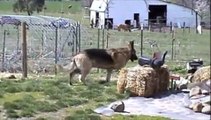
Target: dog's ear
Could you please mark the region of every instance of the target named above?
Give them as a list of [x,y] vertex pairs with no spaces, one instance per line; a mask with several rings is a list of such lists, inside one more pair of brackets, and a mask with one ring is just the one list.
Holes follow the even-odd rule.
[[134,49],[134,41],[130,41],[128,45],[128,46],[130,49]]

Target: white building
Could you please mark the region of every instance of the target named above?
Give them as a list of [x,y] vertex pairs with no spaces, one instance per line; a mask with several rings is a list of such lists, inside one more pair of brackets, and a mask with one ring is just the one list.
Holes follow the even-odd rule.
[[90,8],[90,22],[93,21],[94,25],[102,27],[103,27],[108,23],[105,21],[109,20],[111,22],[110,27],[112,28],[115,26],[122,24],[127,24],[134,25],[135,27],[140,25],[140,23],[142,23],[146,26],[151,22],[153,23],[158,22],[159,17],[164,25],[168,26],[171,22],[175,25],[180,26],[182,26],[185,21],[185,27],[196,27],[196,25],[200,23],[200,17],[195,10],[179,5],[158,0],[93,0],[92,4]]

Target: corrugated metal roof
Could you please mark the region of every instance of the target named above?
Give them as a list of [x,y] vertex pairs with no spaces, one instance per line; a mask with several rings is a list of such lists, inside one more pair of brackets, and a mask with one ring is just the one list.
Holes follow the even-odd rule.
[[[95,11],[104,12],[106,10],[107,4],[105,4],[109,2],[113,0],[93,0],[92,4],[90,8],[90,10]],[[161,0],[145,0],[147,6],[148,5],[162,5],[173,4],[183,7],[190,9],[194,11],[195,11],[195,10],[186,6],[177,4],[175,3],[165,1]],[[123,2],[126,0],[122,0]],[[130,0],[128,1],[133,1],[131,0]]]

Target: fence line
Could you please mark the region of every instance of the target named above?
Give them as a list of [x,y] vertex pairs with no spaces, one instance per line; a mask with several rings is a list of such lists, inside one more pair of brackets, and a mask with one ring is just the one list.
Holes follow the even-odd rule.
[[[177,60],[183,61],[188,60],[183,56],[192,55],[193,51],[191,51],[196,45],[190,40],[186,38],[188,34],[194,33],[186,28],[182,29],[182,32],[178,33],[178,28],[175,28],[166,32],[160,31],[165,33],[162,33],[149,31],[147,28],[143,28],[142,34],[140,30],[134,30],[131,32],[127,32],[114,30],[110,30],[90,28],[83,26],[78,22],[68,19],[56,18],[44,16],[39,17],[19,16],[10,16],[10,19],[17,19],[23,22],[25,21],[27,25],[26,31],[27,43],[27,48],[28,70],[29,73],[37,73],[44,72],[57,73],[55,66],[55,64],[67,64],[72,56],[85,49],[90,48],[106,48],[107,38],[109,42],[109,48],[125,46],[127,41],[134,40],[135,42],[135,47],[137,50],[137,54],[140,55],[140,51],[142,51],[141,54],[148,56],[154,54],[152,53],[158,51],[162,51],[169,50],[168,56],[173,60]],[[22,62],[23,58],[23,53],[21,50],[22,43],[21,42],[21,28],[19,24],[10,23],[6,23],[0,25],[0,38],[2,41],[0,44],[1,51],[0,56],[0,70],[4,71],[13,72],[23,72]],[[184,53],[180,52],[185,50],[189,52]],[[140,41],[142,39],[142,46]],[[158,38],[161,37],[162,39]],[[0,18],[1,21],[1,15]]]

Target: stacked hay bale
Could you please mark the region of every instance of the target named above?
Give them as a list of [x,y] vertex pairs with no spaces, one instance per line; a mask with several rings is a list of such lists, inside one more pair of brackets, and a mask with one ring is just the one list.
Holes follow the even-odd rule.
[[210,69],[210,66],[204,66],[206,67],[202,67],[197,70],[193,75],[193,76],[191,80],[193,83],[205,81],[203,80],[210,80],[211,78],[210,71],[211,73]]
[[149,97],[161,92],[166,91],[167,91],[169,84],[169,71],[167,67],[165,66],[162,67],[157,69],[154,69],[149,66],[142,66],[138,65],[132,68],[125,68],[121,69],[117,83],[117,90],[119,93],[123,93],[126,89],[127,90],[133,95],[147,97]]

